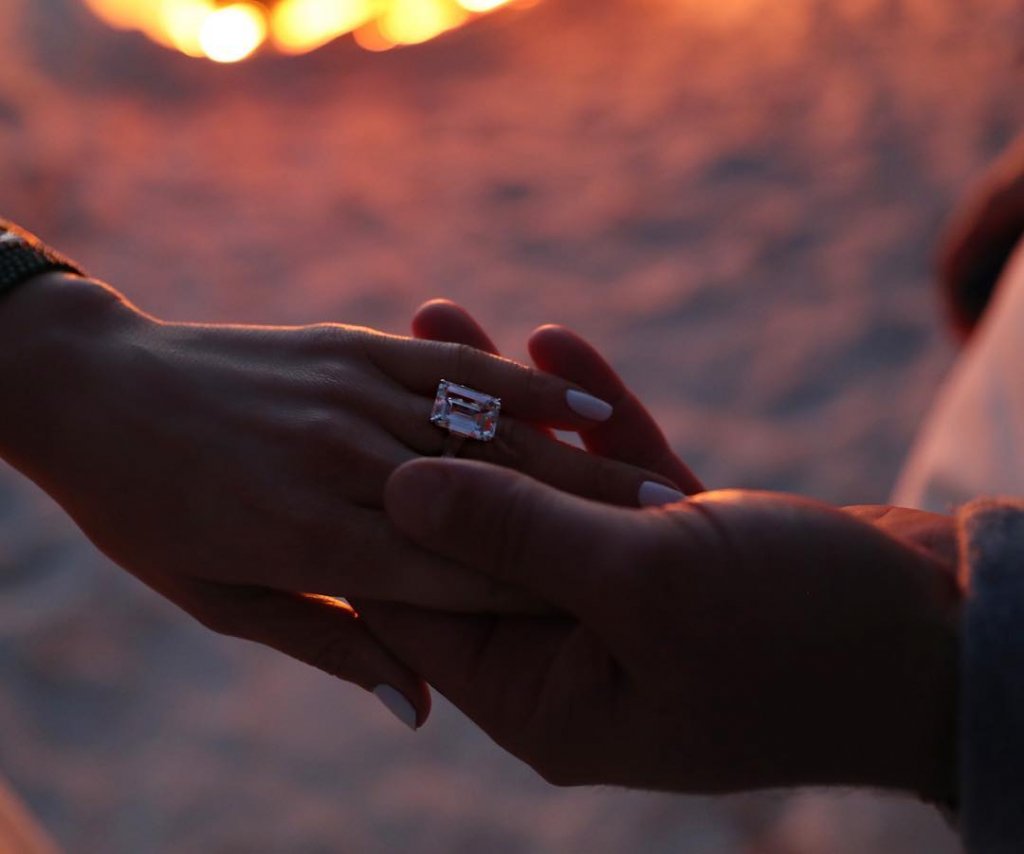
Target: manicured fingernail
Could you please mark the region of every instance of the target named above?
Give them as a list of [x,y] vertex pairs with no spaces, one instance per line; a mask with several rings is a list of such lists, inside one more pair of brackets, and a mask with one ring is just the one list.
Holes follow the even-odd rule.
[[676,502],[685,498],[685,494],[675,489],[653,481],[645,481],[640,487],[638,493],[638,501],[641,506],[649,507],[660,506]]
[[388,684],[380,684],[372,692],[393,715],[410,729],[414,731],[417,729],[417,714],[413,705],[397,690]]
[[599,422],[608,420],[612,415],[613,407],[603,400],[578,390],[571,389],[566,392],[567,404],[572,410],[582,417]]

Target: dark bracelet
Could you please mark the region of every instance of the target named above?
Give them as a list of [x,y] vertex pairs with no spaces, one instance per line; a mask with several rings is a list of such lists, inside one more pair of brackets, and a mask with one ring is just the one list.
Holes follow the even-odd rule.
[[53,271],[69,272],[83,277],[87,276],[80,267],[69,259],[48,247],[32,234],[9,222],[0,219],[0,297],[9,292],[26,281],[42,273]]

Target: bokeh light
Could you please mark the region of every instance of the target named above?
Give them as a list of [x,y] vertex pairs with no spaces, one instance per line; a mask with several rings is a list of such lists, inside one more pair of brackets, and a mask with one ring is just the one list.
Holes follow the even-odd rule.
[[236,3],[216,10],[202,21],[199,36],[199,42],[205,55],[214,61],[225,63],[236,62],[250,55],[265,41],[268,29],[264,9],[251,3]]
[[256,53],[264,44],[283,54],[305,54],[351,32],[358,45],[372,51],[425,42],[478,17],[508,6],[533,6],[538,0],[268,0],[225,3],[221,0],[85,0],[86,5],[108,24],[118,28],[140,30],[156,42],[194,57],[204,57],[219,62],[236,62]]

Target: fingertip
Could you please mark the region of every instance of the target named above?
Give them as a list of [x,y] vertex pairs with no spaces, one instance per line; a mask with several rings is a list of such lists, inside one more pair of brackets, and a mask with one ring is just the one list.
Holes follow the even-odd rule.
[[[233,603],[241,602],[244,631],[238,632],[239,636],[261,643],[307,664],[336,679],[351,683],[376,694],[393,712],[410,725],[421,726],[430,714],[431,702],[429,691],[421,676],[370,634],[358,611],[359,604],[331,596],[308,594],[295,594],[252,588],[249,595],[236,600],[233,587],[225,587],[221,595]],[[382,685],[390,686],[384,698],[375,689]]]
[[416,691],[408,691],[414,696],[408,696],[406,692],[386,682],[381,683],[372,688],[371,692],[393,716],[409,729],[415,732],[425,724],[430,714],[431,706],[431,700],[429,690],[422,680],[417,680]]
[[497,347],[483,329],[466,309],[450,300],[439,297],[426,302],[418,308],[412,320],[412,331],[416,338],[466,344],[476,349],[490,353],[497,353]]
[[417,690],[414,705],[417,711],[417,717],[416,728],[419,729],[426,723],[430,716],[432,709],[432,697],[428,684],[422,679],[417,677]]
[[569,389],[566,393],[566,402],[570,409],[578,415],[590,421],[601,423],[608,420],[613,414],[614,410],[611,404],[591,394],[575,389]]
[[532,333],[531,338],[536,337],[541,337],[558,334],[570,333],[569,329],[563,325],[559,324],[550,323],[538,326]]
[[445,311],[452,310],[464,312],[461,306],[455,302],[447,298],[438,297],[432,298],[422,303],[416,311],[414,316],[419,316],[423,314],[441,310]]
[[637,503],[642,507],[661,507],[679,502],[687,497],[683,492],[671,486],[654,481],[647,480],[642,483],[637,493]]
[[453,314],[460,315],[466,312],[456,303],[445,298],[433,298],[420,305],[415,312],[412,319],[412,329],[415,337],[431,337],[422,333],[428,333],[434,329],[441,323],[449,319]]
[[558,325],[546,325],[535,330],[528,343],[528,350],[533,361],[540,369],[570,378],[586,386],[597,384],[600,388],[591,389],[607,393],[606,389],[618,390],[622,386],[618,376],[597,349],[579,334],[566,327]]
[[531,359],[538,369],[575,381],[590,380],[592,371],[586,363],[584,372],[580,372],[580,345],[578,336],[564,326],[549,324],[537,328],[531,335],[527,343],[527,349]]
[[528,350],[532,357],[536,358],[536,353],[547,353],[550,349],[560,347],[576,338],[575,334],[566,327],[556,324],[545,324],[536,328],[531,334],[527,342]]

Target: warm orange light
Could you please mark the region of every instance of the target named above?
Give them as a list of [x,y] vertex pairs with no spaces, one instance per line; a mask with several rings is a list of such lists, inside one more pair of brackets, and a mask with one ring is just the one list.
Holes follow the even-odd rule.
[[[86,4],[103,20],[110,25],[122,29],[128,29],[139,25],[139,8],[135,0],[86,0]],[[155,15],[159,10],[155,8],[150,11]]]
[[508,4],[511,0],[457,0],[458,4],[469,12],[478,13],[486,13]]
[[271,25],[275,45],[284,53],[305,53],[323,45],[340,36],[360,27],[372,18],[376,7],[374,0],[283,0],[272,10]]
[[204,57],[220,62],[237,62],[251,55],[268,40],[281,53],[298,54],[309,52],[349,32],[358,44],[368,50],[379,51],[398,45],[409,45],[427,41],[476,17],[508,5],[531,6],[540,0],[258,0],[84,0],[103,21],[118,28],[140,30],[155,41],[191,56]]
[[205,55],[217,62],[227,63],[236,62],[250,55],[265,41],[267,34],[267,24],[263,8],[250,3],[237,3],[217,9],[203,20],[199,35],[199,42]]
[[172,46],[191,56],[199,57],[207,55],[202,44],[201,35],[205,23],[218,9],[211,0],[175,0],[175,2],[166,2],[161,5],[157,40],[162,35],[166,35]]
[[466,11],[448,0],[392,0],[391,5],[378,20],[378,26],[383,37],[397,44],[417,44],[433,38],[463,22],[467,16]]
[[376,52],[381,52],[389,50],[397,46],[395,43],[385,38],[374,21],[354,31],[353,36],[356,43],[365,50]]

